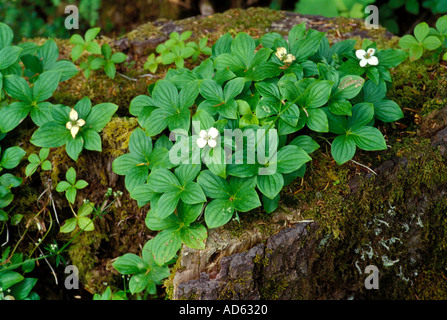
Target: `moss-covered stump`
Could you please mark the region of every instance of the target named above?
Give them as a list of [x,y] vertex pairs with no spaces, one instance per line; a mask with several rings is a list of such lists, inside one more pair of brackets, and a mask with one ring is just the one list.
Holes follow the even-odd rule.
[[[330,147],[324,140],[318,141],[322,147],[315,153],[304,178],[298,179],[282,191],[279,210],[268,215],[260,208],[240,216],[240,222],[234,221],[223,227],[209,231],[206,249],[200,251],[183,248],[169,278],[165,283],[167,297],[177,299],[340,299],[351,298],[447,299],[446,273],[447,253],[446,191],[447,175],[446,159],[447,139],[447,68],[440,63],[424,61],[431,56],[427,54],[417,62],[406,61],[392,71],[393,84],[387,96],[402,107],[405,117],[398,122],[379,126],[390,148],[380,152],[366,152],[358,150],[353,162],[338,166],[330,156]],[[120,64],[117,71],[132,79],[118,75],[114,81],[97,71],[86,81],[82,73],[61,84],[50,102],[72,106],[84,96],[89,96],[93,103],[112,102],[119,106],[117,114],[101,133],[103,149],[101,153],[84,150],[76,163],[67,156],[64,148],[52,149],[49,158],[54,170],[34,175],[15,191],[17,201],[16,210],[24,214],[23,224],[31,226],[27,234],[35,241],[44,235],[45,230],[34,227],[39,224],[50,228],[48,215],[35,216],[50,193],[60,222],[73,216],[63,195],[54,190],[58,182],[65,179],[65,172],[71,166],[75,167],[79,178],[89,182],[89,187],[79,191],[74,210],[78,209],[85,198],[100,205],[108,188],[125,192],[119,201],[95,223],[95,230],[78,237],[65,258],[79,267],[81,284],[90,292],[101,293],[107,284],[122,290],[122,278],[112,266],[114,259],[126,253],[140,254],[144,243],[156,235],[143,224],[149,207],[138,208],[124,188],[124,177],[116,175],[112,169],[113,159],[127,152],[130,133],[138,126],[137,119],[128,114],[130,101],[139,94],[147,94],[147,86],[164,77],[169,67],[161,66],[155,75],[148,76],[143,66],[147,56],[174,31],[193,30],[192,41],[207,35],[210,46],[223,34],[244,31],[257,38],[270,31],[286,34],[294,24],[305,22],[308,27],[326,32],[331,43],[353,37],[358,40],[357,47],[366,38],[376,41],[379,48],[397,48],[398,39],[382,29],[366,30],[361,20],[340,18],[332,19],[253,8],[246,10],[230,10],[225,13],[176,21],[162,20],[143,25],[119,39],[100,39],[129,55],[128,63]],[[28,141],[36,127],[29,121],[10,134],[29,154],[38,150]],[[364,285],[366,265],[378,266],[380,274],[380,290],[366,290]],[[49,268],[36,285],[36,291],[46,292],[52,277]],[[72,45],[64,40],[57,40],[61,58],[68,58]],[[73,235],[60,234],[55,226],[49,236],[65,244]],[[28,253],[36,247],[22,242],[18,249]],[[10,242],[15,243],[21,234],[11,232]],[[189,62],[184,66],[194,68],[206,56],[193,63]],[[27,163],[21,163],[22,178]],[[63,267],[55,272],[63,276]],[[160,288],[160,296],[164,298],[164,289]],[[377,174],[373,174],[366,167],[373,168]]]
[[[178,299],[337,299],[360,298],[405,299],[445,299],[447,295],[445,281],[447,226],[447,127],[434,134],[432,139],[414,138],[395,145],[395,155],[376,168],[375,172],[359,173],[347,181],[348,190],[342,192],[337,188],[308,191],[306,195],[289,199],[304,216],[320,222],[321,226],[307,220],[301,221],[270,236],[260,236],[255,232],[264,221],[253,221],[251,227],[247,226],[243,234],[229,235],[228,230],[211,230],[207,249],[198,251],[184,248],[180,257],[180,264],[173,279],[173,298]],[[380,277],[379,290],[367,290],[364,285],[367,275],[364,268],[369,265],[378,266]],[[309,179],[323,176],[322,170],[332,170],[326,167],[311,172]],[[275,212],[269,224],[275,226],[283,213]],[[285,226],[298,217],[295,211],[283,220]],[[247,250],[242,250],[250,241],[258,244]],[[229,255],[225,253],[239,250],[236,254]],[[447,112],[446,106],[440,113]],[[215,264],[220,257],[220,265]]]

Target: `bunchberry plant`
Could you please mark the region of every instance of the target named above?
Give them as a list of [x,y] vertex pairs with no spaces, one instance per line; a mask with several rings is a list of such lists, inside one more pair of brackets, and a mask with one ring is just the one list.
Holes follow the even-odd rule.
[[[422,57],[425,49],[430,51],[435,50],[441,47],[445,49],[447,46],[446,40],[447,38],[447,15],[446,15],[439,18],[436,23],[436,28],[430,28],[426,22],[422,22],[415,26],[414,31],[414,36],[410,35],[406,35],[402,37],[399,41],[399,45],[400,47],[409,51],[411,61],[412,60],[417,60]],[[447,61],[447,52],[445,52],[442,59]]]
[[90,56],[87,62],[81,63],[81,69],[84,69],[84,74],[87,79],[90,75],[90,70],[97,70],[103,68],[105,73],[109,78],[114,79],[116,74],[116,64],[119,64],[125,61],[128,57],[124,53],[118,52],[112,54],[112,50],[109,44],[103,44],[101,47],[101,51],[102,57],[98,57]]
[[97,28],[92,28],[86,31],[84,37],[78,34],[72,35],[69,41],[70,43],[75,45],[71,51],[71,57],[73,61],[78,60],[85,50],[86,51],[92,54],[101,54],[101,49],[98,43],[94,40],[100,31],[100,27],[95,27]]
[[155,262],[153,250],[155,249],[153,240],[149,240],[144,246],[142,252],[142,258],[132,253],[128,253],[118,258],[113,264],[114,268],[124,275],[132,275],[132,276],[129,282],[129,289],[132,294],[141,292],[146,290],[150,294],[156,294],[156,285],[161,284],[162,280],[168,276],[169,276],[169,270],[168,266],[160,265]]
[[[89,202],[85,202],[79,209],[77,214],[75,214],[75,217],[67,219],[60,229],[60,232],[65,233],[69,233],[73,231],[77,226],[84,231],[94,231],[94,224],[91,218],[87,217],[92,213],[94,209],[94,205]],[[84,181],[79,179],[78,184],[80,181]]]
[[186,42],[193,33],[190,31],[186,31],[182,33],[173,32],[169,35],[169,39],[163,43],[159,44],[156,49],[157,56],[153,53],[149,55],[145,64],[144,63],[144,68],[155,74],[159,64],[169,65],[174,63],[176,67],[180,69],[184,67],[184,60],[190,58],[194,61],[196,61],[200,54],[211,55],[211,49],[207,45],[208,38],[206,37],[201,38],[198,43],[192,41]]
[[[5,173],[0,176],[0,209],[7,207],[13,200],[14,196],[11,191],[11,189],[19,186],[22,182],[22,178],[14,176],[10,173]],[[25,154],[26,152],[21,148],[17,146],[9,148],[2,152],[0,159],[0,172],[6,169],[12,169],[18,166],[19,163]],[[0,221],[8,221],[8,215],[4,210],[0,210],[0,214],[2,217]]]
[[[56,187],[56,191],[61,192],[65,192],[66,199],[72,204],[74,204],[76,197],[77,191],[78,189],[82,189],[88,186],[88,183],[84,180],[76,180],[76,173],[75,168],[71,167],[67,170],[66,175],[66,181],[60,181]],[[90,212],[88,214],[92,212],[90,210]]]
[[114,293],[113,294],[110,286],[107,286],[106,290],[101,294],[95,293],[93,297],[93,300],[127,300],[127,296],[125,291],[119,291]]
[[[3,252],[0,261],[0,300],[40,300],[39,296],[36,293],[32,291],[37,281],[37,278],[30,278],[23,276],[27,273],[32,272],[35,266],[35,262],[31,260],[24,260],[22,253],[15,253],[9,258],[8,258],[11,252],[11,248],[7,247]],[[18,270],[19,266],[21,270]]]
[[28,159],[29,163],[25,169],[25,173],[26,177],[28,177],[32,175],[36,171],[39,166],[41,166],[42,170],[47,171],[52,169],[52,166],[50,161],[45,159],[48,157],[49,153],[49,148],[41,148],[38,155],[33,153],[28,156]]
[[[124,53],[118,52],[112,54],[112,50],[109,44],[104,44],[100,47],[98,43],[94,40],[100,31],[100,28],[92,28],[86,31],[84,38],[78,34],[74,34],[70,39],[70,43],[75,45],[71,51],[71,57],[73,61],[78,60],[85,50],[92,55],[88,55],[87,61],[82,61],[79,67],[83,70],[85,78],[89,78],[92,70],[97,70],[103,68],[105,73],[109,78],[114,79],[116,74],[116,64],[119,64],[125,61],[127,57]],[[98,57],[97,55],[102,55],[102,57]]]
[[[368,151],[383,150],[387,147],[385,138],[375,126],[378,122],[394,122],[404,115],[396,103],[386,98],[387,83],[391,82],[390,69],[400,64],[409,55],[403,50],[380,50],[375,43],[364,41],[361,49],[355,50],[356,40],[341,41],[331,46],[324,33],[309,29],[303,24],[291,28],[287,40],[279,33],[269,33],[257,40],[242,31],[233,38],[229,33],[221,37],[212,47],[211,56],[192,70],[183,68],[169,69],[164,79],[149,87],[149,95],[139,95],[131,101],[130,113],[137,117],[140,125],[131,136],[129,144],[130,152],[119,157],[113,163],[114,172],[125,176],[126,187],[139,206],[151,204],[145,223],[150,230],[160,231],[152,241],[153,261],[160,267],[170,263],[182,244],[192,248],[203,248],[207,237],[206,227],[215,228],[239,218],[239,214],[263,206],[265,211],[272,212],[278,207],[281,190],[296,178],[304,176],[307,163],[313,159],[309,155],[320,147],[318,140],[331,141],[331,153],[335,161],[340,165],[352,159],[358,148]],[[168,54],[170,46],[176,45],[183,39],[176,35],[157,50],[164,55]],[[145,268],[124,271],[115,265],[117,271],[135,274],[143,273]],[[142,265],[141,258],[132,256],[135,261],[129,264]],[[159,148],[164,152],[154,153]]]
[[80,153],[84,148],[88,150],[98,151],[102,150],[101,138],[99,134],[119,107],[111,103],[102,103],[92,107],[89,97],[84,97],[72,108],[62,105],[58,105],[51,109],[52,120],[45,123],[36,130],[31,138],[31,142],[36,146],[49,148],[58,147],[65,145],[67,154],[76,161]]

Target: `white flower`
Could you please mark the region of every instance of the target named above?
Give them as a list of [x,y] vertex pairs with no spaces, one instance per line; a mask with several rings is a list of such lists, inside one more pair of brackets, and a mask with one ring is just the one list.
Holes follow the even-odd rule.
[[296,58],[291,54],[287,54],[287,52],[286,48],[282,47],[278,47],[277,50],[277,52],[275,54],[282,62],[291,64]]
[[357,58],[360,59],[359,65],[364,68],[367,64],[372,65],[378,65],[379,62],[377,57],[375,55],[374,57],[375,49],[371,48],[366,51],[362,49],[357,50],[356,53]]
[[217,140],[219,133],[217,129],[213,127],[211,127],[208,131],[208,132],[205,130],[201,130],[199,134],[199,138],[197,140],[197,144],[200,148],[204,148],[207,144],[212,148],[216,147],[217,143],[216,139]]
[[72,108],[69,115],[70,121],[69,120],[66,124],[66,128],[69,129],[74,140],[80,128],[81,127],[85,124],[85,120],[81,119],[78,119],[78,113]]
[[291,54],[287,54],[285,59],[282,61],[285,63],[289,63],[289,64],[293,62],[296,58]]

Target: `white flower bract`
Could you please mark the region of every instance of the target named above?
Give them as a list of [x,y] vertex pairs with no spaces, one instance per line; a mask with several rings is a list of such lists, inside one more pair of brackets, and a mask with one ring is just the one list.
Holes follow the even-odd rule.
[[204,148],[207,144],[212,148],[216,147],[217,143],[217,139],[219,135],[219,131],[216,128],[212,127],[207,131],[202,129],[199,133],[199,137],[197,140],[197,144],[200,148]]
[[69,115],[70,121],[69,120],[66,124],[66,128],[70,131],[73,138],[74,140],[79,130],[81,126],[85,125],[85,120],[81,119],[79,119],[79,116],[77,112],[72,108]]
[[374,57],[375,51],[375,49],[371,48],[366,51],[362,49],[357,50],[356,53],[355,52],[357,58],[360,59],[359,65],[362,67],[364,67],[368,64],[373,66],[378,65],[379,62],[377,57],[375,55]]
[[282,62],[290,64],[291,63],[297,58],[291,54],[287,54],[287,52],[286,48],[282,47],[278,47],[277,50],[277,52],[275,54]]

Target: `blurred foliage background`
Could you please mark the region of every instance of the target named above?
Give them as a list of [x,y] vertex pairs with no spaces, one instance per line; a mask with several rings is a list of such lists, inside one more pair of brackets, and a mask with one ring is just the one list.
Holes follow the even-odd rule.
[[141,24],[161,18],[172,19],[179,19],[199,15],[210,15],[216,12],[222,12],[231,8],[264,7],[269,7],[276,10],[283,10],[306,14],[312,14],[330,17],[343,16],[348,17],[361,18],[365,16],[364,9],[368,4],[376,5],[379,9],[380,23],[390,31],[398,35],[409,33],[417,23],[424,21],[429,23],[442,14],[447,12],[447,0],[279,0],[130,0],[16,0],[0,0],[0,21],[5,22],[13,28],[15,34],[19,34],[25,38],[29,38],[41,36],[67,38],[71,35],[70,31],[64,28],[64,22],[67,15],[64,11],[67,5],[73,4],[78,7],[80,18],[79,24],[81,33],[94,26],[99,26],[107,36],[119,36]]

